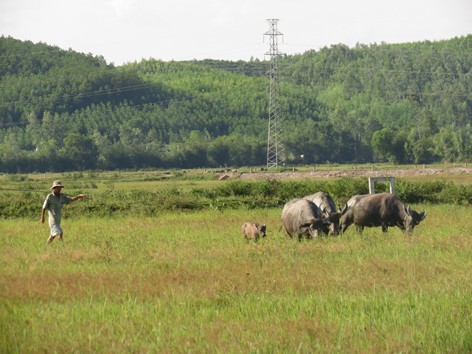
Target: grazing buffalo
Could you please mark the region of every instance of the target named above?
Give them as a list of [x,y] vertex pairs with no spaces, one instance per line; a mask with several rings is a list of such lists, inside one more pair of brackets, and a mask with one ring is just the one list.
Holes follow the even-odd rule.
[[402,202],[394,195],[387,193],[379,193],[381,194],[359,195],[352,198],[347,202],[347,209],[340,219],[341,227],[341,232],[344,232],[350,225],[354,223],[358,231],[362,232],[364,227],[370,227],[381,226],[383,233],[387,231],[389,226],[398,226],[402,231],[410,233],[426,216],[425,212],[418,213]]
[[361,200],[366,197],[370,196],[372,194],[365,194],[363,195],[357,195],[348,200],[347,204],[346,202],[346,207],[349,208],[353,207],[356,204]]
[[339,235],[339,221],[342,211],[338,211],[335,203],[332,197],[327,193],[321,191],[303,198],[311,201],[316,204],[322,213],[326,217],[326,221],[323,225],[323,233],[331,235]]
[[243,236],[249,241],[250,240],[259,241],[257,240],[261,237],[265,238],[266,236],[266,224],[262,225],[258,223],[250,222],[245,222],[241,227],[241,231]]
[[301,241],[302,237],[312,238],[318,235],[321,230],[324,219],[320,210],[314,203],[306,199],[296,198],[285,204],[282,213],[282,222],[286,231],[290,237],[297,236],[299,241]]

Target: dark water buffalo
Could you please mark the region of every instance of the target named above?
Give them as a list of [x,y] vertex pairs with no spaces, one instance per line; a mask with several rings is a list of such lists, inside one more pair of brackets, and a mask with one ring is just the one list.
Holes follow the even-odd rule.
[[363,195],[357,195],[348,200],[347,204],[346,202],[346,207],[348,208],[352,207],[356,204],[361,200],[366,197],[370,196],[372,194],[365,194]]
[[354,196],[347,203],[347,209],[340,219],[341,227],[341,232],[344,232],[350,225],[354,223],[358,231],[362,231],[364,227],[369,227],[382,226],[382,231],[386,232],[389,226],[398,226],[403,232],[412,232],[415,226],[427,217],[425,212],[418,213],[402,202],[394,195],[387,193],[379,193],[381,194],[361,195]]
[[265,238],[266,236],[266,224],[262,225],[258,223],[252,222],[245,222],[241,227],[241,231],[243,236],[249,241],[250,240],[259,241],[257,240],[261,237]]
[[326,219],[326,223],[323,224],[323,232],[330,235],[339,235],[339,221],[342,211],[338,211],[335,203],[332,197],[327,193],[321,191],[303,198],[311,201],[316,204]]
[[320,210],[314,203],[306,199],[296,198],[285,204],[282,213],[282,222],[286,232],[291,236],[289,237],[297,236],[300,242],[304,235],[308,238],[312,238],[317,236],[321,230],[324,219]]

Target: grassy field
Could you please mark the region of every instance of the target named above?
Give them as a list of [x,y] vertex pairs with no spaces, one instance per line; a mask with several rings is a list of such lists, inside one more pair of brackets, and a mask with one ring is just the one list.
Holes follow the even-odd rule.
[[[39,223],[39,209],[37,219],[25,218],[0,220],[0,353],[112,353],[146,352],[181,353],[314,353],[471,353],[472,348],[472,222],[470,207],[449,205],[415,205],[416,210],[427,210],[427,219],[415,229],[413,236],[405,236],[396,228],[383,235],[380,229],[367,229],[361,237],[352,229],[340,237],[324,237],[300,243],[287,237],[280,229],[280,208],[245,210],[202,210],[191,212],[168,212],[142,218],[130,216],[101,218],[75,216],[64,220],[65,240],[47,246],[48,227]],[[249,220],[268,224],[268,237],[258,243],[246,242],[240,234],[240,224]]]

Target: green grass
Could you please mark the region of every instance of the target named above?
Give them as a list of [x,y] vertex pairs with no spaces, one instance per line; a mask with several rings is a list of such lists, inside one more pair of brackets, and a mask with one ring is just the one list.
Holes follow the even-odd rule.
[[[32,219],[0,220],[0,353],[67,352],[151,352],[238,353],[242,352],[363,353],[393,352],[418,353],[470,353],[472,349],[472,223],[469,207],[444,205],[415,205],[415,209],[427,211],[427,219],[415,229],[413,236],[405,236],[396,228],[383,235],[380,228],[366,229],[362,236],[351,229],[341,237],[317,239],[300,243],[288,238],[280,229],[281,208],[163,213],[153,217],[85,218],[64,219],[65,241],[46,246],[48,227]],[[241,223],[251,220],[268,224],[268,237],[257,243],[245,241],[240,233]]]

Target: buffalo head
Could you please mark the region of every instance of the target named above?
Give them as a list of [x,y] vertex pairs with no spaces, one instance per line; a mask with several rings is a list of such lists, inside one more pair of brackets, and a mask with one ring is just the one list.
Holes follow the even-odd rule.
[[412,209],[410,205],[407,206],[409,207],[405,207],[406,216],[404,219],[404,227],[405,231],[410,232],[412,232],[415,226],[425,219],[426,215],[425,210],[420,213],[419,213]]
[[324,226],[329,230],[327,233],[332,236],[336,236],[339,235],[340,223],[341,212],[329,212],[325,209],[323,212],[325,219],[323,219],[324,225],[322,226]]
[[[322,218],[315,218],[309,220],[305,223],[300,226],[301,233],[306,235],[310,238],[313,238],[318,236],[321,230],[322,226],[326,219]],[[300,236],[299,234],[299,240],[300,238],[301,234]]]

